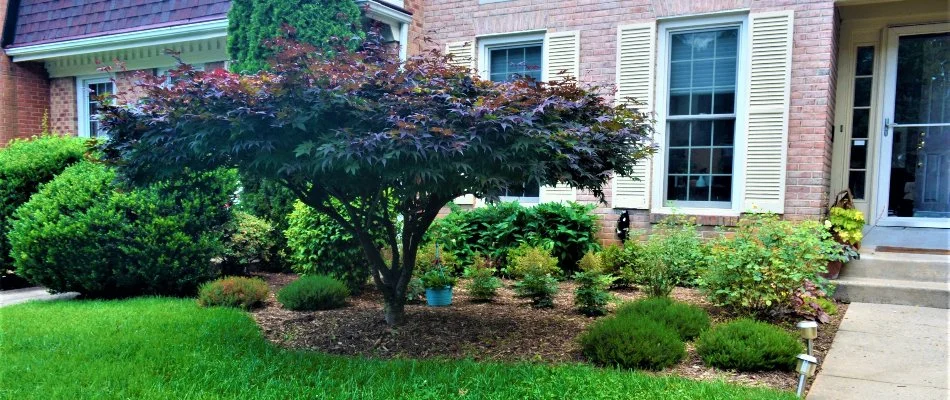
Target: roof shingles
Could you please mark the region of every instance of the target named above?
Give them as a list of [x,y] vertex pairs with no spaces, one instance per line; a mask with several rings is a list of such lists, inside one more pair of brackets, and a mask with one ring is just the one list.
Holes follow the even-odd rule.
[[140,30],[220,19],[224,19],[230,6],[230,0],[21,0],[16,25],[16,31],[10,46],[14,47],[69,40],[135,30]]

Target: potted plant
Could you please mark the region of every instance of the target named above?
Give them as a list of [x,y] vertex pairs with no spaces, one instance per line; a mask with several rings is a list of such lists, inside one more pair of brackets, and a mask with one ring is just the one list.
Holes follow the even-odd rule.
[[840,246],[840,256],[830,258],[825,277],[831,279],[837,279],[844,264],[861,256],[857,251],[860,247],[860,242],[863,237],[863,230],[865,223],[865,218],[862,212],[854,208],[851,194],[849,190],[845,190],[838,195],[834,206],[830,208],[828,218],[825,222],[825,226],[829,231],[834,239]]
[[450,305],[452,301],[452,289],[456,282],[456,278],[447,273],[445,268],[439,267],[425,272],[421,278],[424,288],[425,286],[427,305],[434,307],[440,307]]

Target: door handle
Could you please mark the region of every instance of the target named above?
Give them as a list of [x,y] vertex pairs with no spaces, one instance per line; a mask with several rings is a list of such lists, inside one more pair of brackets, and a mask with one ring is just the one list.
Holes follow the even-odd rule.
[[882,132],[884,137],[887,137],[892,126],[888,118],[885,118],[883,128],[883,132]]

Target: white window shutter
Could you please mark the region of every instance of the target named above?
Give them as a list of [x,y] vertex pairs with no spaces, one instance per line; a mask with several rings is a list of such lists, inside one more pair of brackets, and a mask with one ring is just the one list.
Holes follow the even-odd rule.
[[451,63],[454,65],[463,66],[470,68],[474,68],[474,63],[475,59],[474,54],[474,40],[470,41],[447,43],[445,54],[454,56]]
[[[652,22],[632,25],[618,26],[616,102],[627,102],[630,97],[642,103],[639,107],[643,112],[653,112],[654,83],[656,58],[656,24]],[[634,166],[634,171],[630,177],[614,176],[612,188],[612,208],[650,209],[650,196],[651,160],[645,159]]]
[[745,176],[744,193],[741,206],[743,212],[765,212],[784,213],[790,91],[790,84],[793,36],[793,11],[750,14],[751,49],[750,53],[747,146],[744,170]]
[[580,35],[579,31],[570,31],[566,32],[546,33],[545,44],[545,53],[543,59],[545,80],[558,80],[566,76],[579,77],[579,55]]
[[[579,77],[579,54],[580,36],[579,31],[548,33],[545,38],[545,52],[543,56],[543,80],[559,80],[566,76]],[[542,186],[540,190],[539,203],[575,201],[577,192],[575,188],[562,184],[552,186]]]

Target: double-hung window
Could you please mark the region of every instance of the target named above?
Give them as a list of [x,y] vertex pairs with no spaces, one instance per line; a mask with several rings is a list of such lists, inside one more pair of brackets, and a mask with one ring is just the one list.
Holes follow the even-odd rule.
[[664,201],[675,206],[702,208],[732,208],[733,197],[736,132],[737,67],[739,63],[739,26],[725,26],[698,30],[670,31],[668,38],[667,59],[662,61],[668,65],[668,79],[665,83],[668,96],[664,118],[666,127],[665,172],[662,191]]
[[[510,81],[523,77],[529,77],[538,81],[542,80],[544,36],[528,34],[485,39],[480,40],[480,56],[483,76],[495,82],[503,82]],[[501,201],[517,201],[525,203],[537,203],[540,198],[540,187],[536,185],[526,185],[520,188],[510,188],[502,194]]]
[[77,88],[79,136],[86,137],[96,138],[105,136],[99,120],[100,107],[102,96],[107,96],[115,92],[114,83],[111,79],[107,77],[79,79]]

